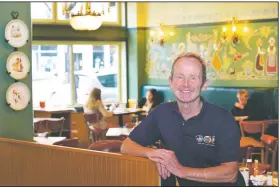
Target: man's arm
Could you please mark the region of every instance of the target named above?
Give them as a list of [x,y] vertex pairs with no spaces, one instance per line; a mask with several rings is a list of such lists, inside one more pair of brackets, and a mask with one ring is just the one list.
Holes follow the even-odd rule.
[[226,162],[228,163],[223,163],[219,166],[207,168],[195,168],[183,167],[180,172],[181,174],[180,178],[183,178],[191,180],[203,182],[222,183],[232,183],[236,182],[238,169],[238,163],[236,162]]
[[153,162],[158,162],[164,165],[170,172],[179,177],[187,179],[201,182],[218,183],[232,183],[236,182],[237,175],[238,169],[238,162],[232,162],[222,163],[221,165],[213,167],[205,168],[195,168],[185,167],[181,165],[177,159],[175,153],[172,151],[168,150],[164,150],[159,154],[150,156],[151,160],[155,161]]
[[144,157],[148,157],[148,152],[152,151],[153,148],[150,148],[142,146],[133,141],[132,141],[129,137],[125,139],[122,144],[121,149],[121,153],[123,153],[136,156]]

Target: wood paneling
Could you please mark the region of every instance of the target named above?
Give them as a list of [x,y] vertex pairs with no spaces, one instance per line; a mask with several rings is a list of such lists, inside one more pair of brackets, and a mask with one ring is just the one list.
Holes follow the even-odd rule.
[[71,148],[55,146],[42,145],[31,142],[0,138],[0,149],[2,150],[0,156],[0,164],[1,168],[0,173],[0,185],[6,186],[10,185],[14,186],[19,185],[29,186],[36,185],[43,185],[86,186],[154,186],[158,186],[160,182],[156,169],[155,164],[149,160],[145,158],[136,157],[114,153],[109,153],[94,151]]

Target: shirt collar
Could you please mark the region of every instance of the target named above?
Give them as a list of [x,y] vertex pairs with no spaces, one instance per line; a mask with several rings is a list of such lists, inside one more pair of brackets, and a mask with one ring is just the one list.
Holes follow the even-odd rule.
[[[194,116],[191,118],[189,119],[202,119],[203,116],[205,112],[205,110],[207,103],[203,97],[201,96],[200,95],[200,99],[202,102],[202,107],[200,113],[198,115]],[[182,116],[181,112],[179,110],[178,106],[177,101],[176,101],[172,103],[172,112],[174,112]]]

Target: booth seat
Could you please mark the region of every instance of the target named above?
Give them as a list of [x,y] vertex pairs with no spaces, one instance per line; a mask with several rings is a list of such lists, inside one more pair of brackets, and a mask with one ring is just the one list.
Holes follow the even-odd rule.
[[[226,87],[208,87],[207,90],[203,91],[201,95],[209,102],[213,103],[222,107],[228,110],[231,110],[237,100],[236,93],[241,89],[246,89],[249,93],[249,97],[252,101],[255,106],[256,113],[260,115],[260,117],[265,117],[274,118],[278,117],[278,88],[256,88]],[[141,97],[145,97],[146,91],[154,87],[159,93],[159,100],[162,102],[174,101],[176,99],[168,85],[146,85],[148,84],[142,86],[141,93]]]

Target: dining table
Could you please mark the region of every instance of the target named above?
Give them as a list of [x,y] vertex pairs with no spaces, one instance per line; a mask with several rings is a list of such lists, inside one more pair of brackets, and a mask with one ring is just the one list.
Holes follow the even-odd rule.
[[120,128],[109,128],[106,134],[106,137],[115,137],[124,136],[128,136],[130,133],[134,128],[129,128],[124,127]]
[[115,108],[117,109],[113,110],[113,114],[114,116],[118,116],[118,120],[120,127],[123,127],[124,126],[123,121],[123,115],[136,114],[140,114],[144,112],[145,112],[145,111],[141,109],[129,108]]
[[49,145],[53,145],[55,143],[63,140],[67,138],[65,137],[33,137],[33,140],[38,143],[40,144]]
[[33,118],[33,123],[37,123],[43,121],[47,121],[45,120],[50,121],[59,121],[62,119],[60,118],[49,118],[47,117],[45,118],[41,117],[43,118],[38,117],[34,117],[36,118]]

